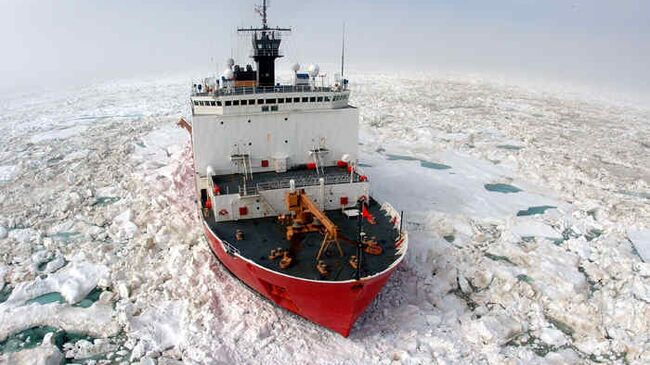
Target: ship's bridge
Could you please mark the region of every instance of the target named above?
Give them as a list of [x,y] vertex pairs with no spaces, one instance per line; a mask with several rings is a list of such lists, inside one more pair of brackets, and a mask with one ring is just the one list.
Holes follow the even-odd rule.
[[192,92],[192,114],[197,115],[206,115],[215,114],[219,115],[244,114],[263,112],[270,112],[321,109],[337,109],[351,107],[348,103],[350,91],[337,86],[327,87],[321,87],[297,85],[279,85],[266,87],[244,87],[222,88],[208,92]]

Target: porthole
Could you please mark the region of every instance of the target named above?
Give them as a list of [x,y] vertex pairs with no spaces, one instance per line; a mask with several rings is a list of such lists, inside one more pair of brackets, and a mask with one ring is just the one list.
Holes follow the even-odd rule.
[[252,146],[252,142],[249,142],[248,145],[251,146]]
[[288,143],[288,140],[283,141],[286,143]]
[[288,117],[285,117],[284,120],[287,121],[288,121]]
[[249,118],[248,123],[251,123],[251,120]]
[[222,125],[225,123],[222,121],[219,123]]

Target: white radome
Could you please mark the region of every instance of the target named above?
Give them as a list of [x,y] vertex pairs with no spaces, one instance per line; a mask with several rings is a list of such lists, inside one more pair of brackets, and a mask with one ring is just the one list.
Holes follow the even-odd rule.
[[232,67],[234,64],[235,63],[233,58],[229,58],[226,60],[227,66],[228,68],[232,68]]
[[308,67],[308,72],[311,77],[314,78],[317,76],[318,76],[320,69],[318,65],[317,64],[313,64]]
[[223,75],[223,77],[227,79],[228,80],[232,80],[234,77],[234,71],[232,69],[228,68],[229,69],[224,70]]

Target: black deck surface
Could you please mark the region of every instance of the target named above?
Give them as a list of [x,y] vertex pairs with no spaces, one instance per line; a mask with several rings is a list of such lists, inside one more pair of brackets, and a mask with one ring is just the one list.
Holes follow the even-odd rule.
[[[307,279],[341,281],[353,279],[356,272],[348,263],[350,256],[356,254],[356,239],[358,235],[357,217],[349,218],[339,210],[326,211],[327,216],[340,228],[340,243],[345,255],[341,258],[335,246],[320,258],[328,264],[330,274],[325,278],[321,278],[315,267],[317,254],[324,237],[318,233],[310,233],[304,236],[301,242],[291,250],[294,258],[292,266],[284,270],[279,268],[279,259],[269,260],[268,256],[272,248],[290,249],[290,244],[285,238],[286,229],[278,223],[276,218],[265,218],[216,223],[213,219],[207,218],[210,228],[221,238],[233,245],[240,251],[241,255],[250,259],[263,266],[282,273]],[[376,202],[372,201],[368,210],[374,215],[377,224],[371,225],[364,219],[363,230],[369,237],[375,237],[384,252],[379,256],[362,254],[361,277],[372,275],[384,270],[398,259],[394,245],[398,232],[390,222],[390,217],[385,215]],[[244,233],[245,238],[241,241],[236,241],[235,235],[236,229],[241,229]]]

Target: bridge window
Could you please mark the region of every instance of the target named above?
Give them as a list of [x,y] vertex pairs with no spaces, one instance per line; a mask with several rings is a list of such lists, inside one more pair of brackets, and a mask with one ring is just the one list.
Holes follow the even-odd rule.
[[316,102],[316,97],[310,97],[310,100],[308,101],[312,102]]
[[238,100],[233,100],[233,106],[238,106],[240,101]]
[[266,99],[266,104],[274,104],[276,103],[276,99]]
[[264,104],[264,99],[258,99],[257,102],[258,105],[260,105]]
[[309,98],[307,97],[303,97],[302,100],[302,102],[308,102]]
[[292,102],[292,98],[286,98],[286,103],[291,103]]
[[247,105],[247,100],[241,100],[241,105],[243,106]]
[[293,100],[294,103],[298,103],[300,102],[300,98],[299,97],[295,97]]
[[199,101],[196,101],[195,99],[194,104],[195,106],[199,106]]
[[277,100],[278,104],[283,104],[284,102],[284,98],[280,98]]
[[271,111],[278,111],[278,107],[277,105],[273,105],[272,107],[271,105]]
[[216,106],[216,102],[214,101],[210,101],[210,105],[212,106]]
[[225,106],[231,106],[231,102],[232,101],[229,100],[225,101]]
[[331,100],[329,96],[325,96],[325,100],[326,102],[330,102]]
[[269,110],[269,106],[262,106],[261,110],[263,111],[261,112],[268,112]]
[[317,98],[318,103],[319,102],[323,102],[323,97],[321,96]]
[[222,106],[222,101],[218,100],[216,102],[217,106]]

